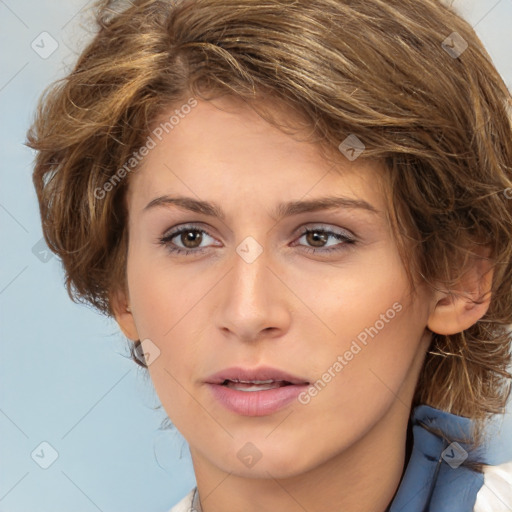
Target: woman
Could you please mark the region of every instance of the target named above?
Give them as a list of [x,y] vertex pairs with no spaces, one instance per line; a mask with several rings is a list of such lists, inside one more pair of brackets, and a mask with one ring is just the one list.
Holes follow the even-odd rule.
[[503,411],[508,397],[512,312],[512,132],[509,92],[469,24],[436,1],[248,0],[188,0],[174,1],[99,2],[97,36],[82,53],[72,73],[43,97],[27,143],[38,152],[34,173],[46,242],[62,259],[71,298],[87,301],[116,320],[131,343],[134,360],[147,368],[168,417],[189,443],[197,485],[171,512],[342,510],[351,511],[496,511],[512,506],[510,464],[497,469],[485,465],[485,421]]

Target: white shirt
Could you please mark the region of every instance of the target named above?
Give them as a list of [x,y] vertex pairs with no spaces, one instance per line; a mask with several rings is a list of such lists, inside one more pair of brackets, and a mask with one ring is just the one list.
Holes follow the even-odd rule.
[[477,498],[475,503],[474,512],[512,512],[512,461],[508,463],[496,466],[487,466],[484,471],[484,484],[477,494]]

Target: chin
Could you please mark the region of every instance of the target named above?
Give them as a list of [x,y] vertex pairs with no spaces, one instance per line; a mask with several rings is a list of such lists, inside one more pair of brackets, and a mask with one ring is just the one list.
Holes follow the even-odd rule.
[[257,440],[253,442],[247,442],[238,447],[229,455],[224,451],[221,457],[222,461],[219,465],[219,457],[216,464],[224,471],[246,478],[272,478],[282,479],[294,477],[307,471],[315,466],[315,457],[311,450],[311,444],[307,445],[308,453],[303,446],[292,446],[274,445],[263,438],[259,444]]

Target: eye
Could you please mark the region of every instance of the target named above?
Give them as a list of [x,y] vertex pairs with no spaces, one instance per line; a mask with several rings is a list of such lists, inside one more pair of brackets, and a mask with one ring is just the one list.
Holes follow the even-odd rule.
[[[315,227],[313,228],[305,228],[302,232],[298,240],[305,238],[305,242],[312,245],[308,247],[303,245],[304,250],[310,253],[328,253],[338,251],[345,250],[347,245],[356,244],[356,238],[348,232],[344,231],[339,232],[330,230],[323,227]],[[336,243],[328,245],[329,240],[330,239]]]
[[[207,238],[214,240],[206,231],[196,226],[188,225],[173,230],[167,233],[157,241],[159,244],[165,246],[167,250],[171,253],[182,255],[197,254],[201,254],[207,250],[209,245],[201,247],[202,242],[208,241]],[[355,237],[348,232],[344,231],[335,231],[321,227],[316,227],[312,228],[304,228],[297,240],[304,238],[309,247],[302,244],[294,244],[302,247],[302,249],[310,253],[329,253],[346,249],[347,245],[356,243]],[[329,239],[335,243],[329,245]]]
[[207,232],[194,226],[185,226],[167,233],[159,240],[159,244],[164,245],[169,252],[174,253],[187,255],[193,253],[198,254],[204,252],[208,247],[200,247],[200,244],[205,240],[205,236],[214,240]]

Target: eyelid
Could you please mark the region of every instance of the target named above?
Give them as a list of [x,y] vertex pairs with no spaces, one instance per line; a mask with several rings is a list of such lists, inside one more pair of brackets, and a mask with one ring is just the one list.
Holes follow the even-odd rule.
[[[301,238],[311,232],[320,231],[325,233],[330,237],[334,237],[340,239],[340,243],[330,246],[316,248],[300,244],[294,244],[311,253],[326,254],[343,250],[344,246],[356,243],[358,239],[356,235],[345,228],[335,227],[329,224],[317,223],[308,223],[300,226],[294,231],[292,236]],[[170,240],[187,230],[196,231],[205,234],[210,237],[215,239],[204,226],[202,223],[186,223],[186,224],[174,226],[165,232],[162,236],[158,238],[158,243],[165,246],[169,252],[185,255],[192,254],[201,254],[209,249],[211,246],[188,249],[180,247],[172,247]]]
[[[357,237],[353,232],[345,228],[335,227],[328,224],[314,223],[304,224],[295,229],[292,236],[303,235],[309,231],[315,230],[328,232],[329,233],[333,233],[345,236],[351,239],[356,239]],[[203,227],[203,223],[186,223],[186,224],[174,226],[174,227],[167,230],[162,236],[162,238],[171,238],[186,229],[196,230],[205,233],[212,238],[216,238],[208,232],[208,228]],[[339,232],[335,230],[340,230]]]
[[212,227],[201,222],[192,222],[188,223],[178,224],[164,231],[163,235],[161,235],[161,238],[168,238],[174,236],[182,231],[187,229],[194,230],[206,233],[209,237],[216,238],[210,233],[213,229]]
[[318,223],[313,222],[304,224],[295,230],[294,234],[299,233],[303,234],[308,231],[315,231],[315,230],[338,234],[346,237],[352,239],[357,239],[355,233],[345,228],[342,228],[338,226],[333,226],[332,224]]

